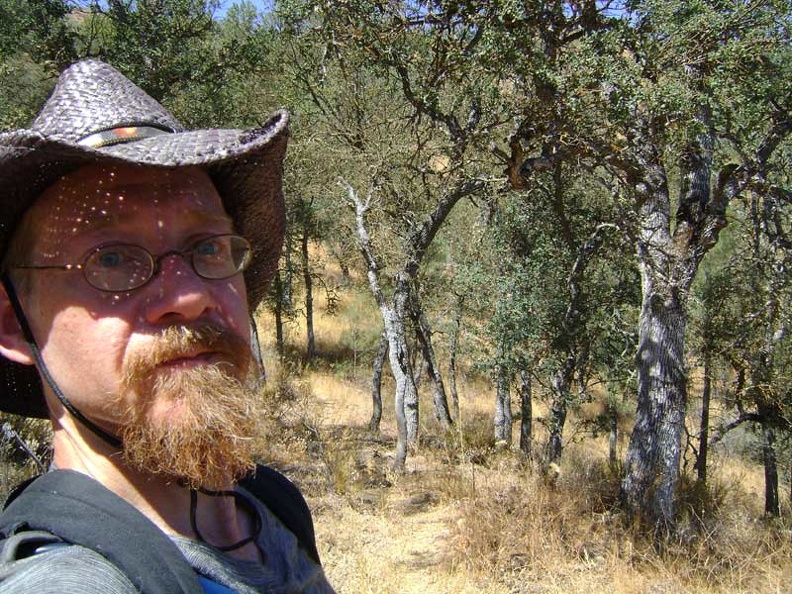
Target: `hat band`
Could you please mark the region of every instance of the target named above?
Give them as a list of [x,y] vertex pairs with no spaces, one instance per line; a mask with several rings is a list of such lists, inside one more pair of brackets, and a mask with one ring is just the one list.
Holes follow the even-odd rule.
[[94,148],[98,148],[135,141],[141,139],[173,133],[172,131],[149,126],[127,126],[104,130],[87,136],[79,140],[77,144]]

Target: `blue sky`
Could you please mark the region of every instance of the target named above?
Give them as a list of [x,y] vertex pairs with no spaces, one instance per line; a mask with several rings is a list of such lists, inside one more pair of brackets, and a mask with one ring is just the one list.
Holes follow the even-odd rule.
[[[247,2],[255,6],[258,10],[267,11],[271,11],[273,4],[273,0],[247,0]],[[231,6],[236,3],[239,3],[243,0],[220,0],[220,7],[216,15],[222,17]],[[74,0],[75,4],[82,6],[88,5],[93,0]],[[105,5],[104,1],[100,0],[100,5]]]
[[[273,0],[246,0],[251,4],[252,4],[259,10],[268,11],[272,9],[273,4]],[[219,12],[219,16],[224,15],[227,9],[234,4],[239,2],[241,0],[221,0]]]

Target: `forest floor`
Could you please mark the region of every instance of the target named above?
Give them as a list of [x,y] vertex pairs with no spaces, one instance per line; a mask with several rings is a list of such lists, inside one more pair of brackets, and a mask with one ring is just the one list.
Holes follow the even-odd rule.
[[462,385],[460,420],[454,430],[444,434],[435,424],[430,411],[422,411],[422,445],[408,456],[406,472],[398,476],[392,472],[395,428],[387,401],[393,386],[383,385],[384,411],[380,434],[374,435],[367,428],[372,406],[365,372],[331,367],[306,369],[287,380],[276,371],[272,415],[278,421],[268,448],[270,462],[284,470],[304,491],[313,510],[319,547],[327,575],[340,594],[380,594],[655,593],[776,593],[792,591],[792,537],[788,498],[784,498],[785,519],[764,521],[762,475],[759,465],[713,455],[710,490],[685,504],[700,510],[684,514],[683,528],[675,541],[660,548],[625,526],[615,504],[619,476],[607,467],[604,440],[591,437],[567,446],[559,475],[547,476],[515,449],[499,447],[492,440],[491,410],[493,399],[484,385]]
[[[302,488],[313,510],[319,549],[327,575],[340,594],[558,594],[562,593],[671,594],[770,594],[792,592],[792,522],[788,482],[782,494],[782,519],[763,518],[764,487],[762,466],[724,441],[710,453],[708,488],[702,492],[690,478],[690,460],[680,486],[680,530],[674,541],[659,546],[624,522],[618,510],[617,499],[621,468],[609,466],[607,437],[580,430],[579,420],[592,420],[598,413],[596,404],[571,411],[565,431],[566,444],[559,472],[549,476],[514,446],[495,444],[493,422],[494,398],[491,383],[461,369],[458,380],[460,413],[452,431],[443,431],[434,420],[428,394],[421,394],[421,445],[408,455],[405,473],[394,474],[395,424],[392,410],[393,384],[387,371],[382,385],[383,417],[377,435],[367,429],[372,412],[370,363],[381,333],[376,308],[365,290],[350,290],[341,295],[331,316],[327,313],[320,295],[315,302],[315,331],[319,356],[308,365],[304,357],[305,333],[295,325],[286,327],[286,356],[280,361],[275,355],[272,320],[260,319],[260,334],[268,373],[271,432],[264,447],[269,462],[285,471]],[[622,460],[632,421],[628,412],[620,422],[619,456]],[[546,439],[542,424],[534,421],[534,447],[539,450]],[[534,419],[546,414],[541,393],[534,397]],[[695,402],[691,402],[691,432],[696,425]]]

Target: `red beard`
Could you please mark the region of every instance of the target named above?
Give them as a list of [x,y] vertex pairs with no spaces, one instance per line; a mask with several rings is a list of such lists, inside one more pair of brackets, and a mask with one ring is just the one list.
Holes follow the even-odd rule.
[[[254,390],[258,368],[253,362],[249,345],[237,335],[213,324],[167,327],[150,347],[127,357],[123,363],[123,389],[118,397],[120,433],[127,462],[138,470],[184,481],[192,488],[223,489],[253,469],[255,461],[254,450],[260,400]],[[197,364],[183,368],[167,364],[184,358],[187,362],[197,353],[209,353],[215,363]],[[173,408],[173,413],[154,415],[155,408]]]

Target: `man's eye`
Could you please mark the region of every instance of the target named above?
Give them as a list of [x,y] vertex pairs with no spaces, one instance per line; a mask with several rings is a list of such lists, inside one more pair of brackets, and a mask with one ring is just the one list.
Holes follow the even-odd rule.
[[215,256],[219,254],[223,251],[222,241],[218,238],[212,238],[199,242],[193,247],[193,251],[196,255],[203,256]]
[[126,258],[120,251],[104,251],[99,253],[95,259],[95,262],[100,266],[104,268],[112,268],[117,267],[123,263]]
[[107,271],[112,270],[136,268],[137,267],[146,266],[148,262],[148,255],[143,248],[135,246],[109,246],[100,249],[93,254],[87,263],[88,266]]

